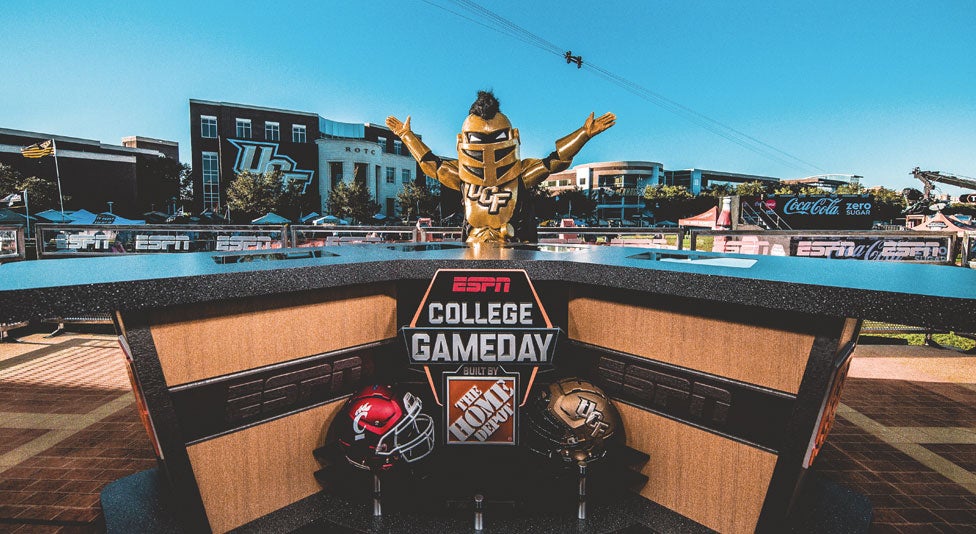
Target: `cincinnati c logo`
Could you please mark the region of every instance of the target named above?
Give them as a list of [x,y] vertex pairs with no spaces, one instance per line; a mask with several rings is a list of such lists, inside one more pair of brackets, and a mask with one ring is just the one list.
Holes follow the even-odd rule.
[[371,408],[370,403],[365,403],[357,409],[353,419],[353,430],[355,434],[355,440],[361,440],[365,438],[365,426],[360,425],[360,422],[367,414]]
[[507,206],[513,195],[512,191],[500,188],[496,186],[489,187],[473,185],[469,187],[466,195],[469,200],[475,201],[481,206],[487,208],[489,214],[495,215],[499,213],[500,208]]

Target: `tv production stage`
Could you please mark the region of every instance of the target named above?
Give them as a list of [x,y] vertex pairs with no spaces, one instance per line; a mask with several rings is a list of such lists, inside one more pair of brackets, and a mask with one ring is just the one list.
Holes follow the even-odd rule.
[[83,258],[8,263],[0,266],[0,323],[111,312],[130,367],[131,379],[159,466],[108,484],[100,495],[108,532],[401,532],[583,532],[867,531],[872,513],[868,499],[807,472],[830,429],[862,319],[976,332],[976,270],[936,266],[595,246],[444,242]]

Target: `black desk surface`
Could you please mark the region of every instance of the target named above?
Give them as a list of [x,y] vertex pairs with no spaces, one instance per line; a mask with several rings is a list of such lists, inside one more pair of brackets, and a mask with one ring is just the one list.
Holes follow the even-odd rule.
[[394,245],[353,245],[307,249],[286,249],[246,252],[155,254],[28,261],[0,265],[0,322],[110,311],[144,309],[240,297],[276,294],[370,283],[408,281],[426,284],[438,268],[524,268],[533,280],[586,285],[839,317],[852,317],[970,332],[976,331],[976,270],[947,266],[746,255],[586,245],[467,245],[456,243]]

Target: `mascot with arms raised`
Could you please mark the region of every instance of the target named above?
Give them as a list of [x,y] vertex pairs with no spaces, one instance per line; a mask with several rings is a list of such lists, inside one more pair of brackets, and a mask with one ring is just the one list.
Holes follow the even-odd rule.
[[519,159],[519,132],[499,109],[499,102],[491,92],[480,91],[462,126],[457,142],[458,160],[441,160],[410,130],[410,116],[403,122],[390,115],[385,123],[402,140],[425,174],[436,179],[445,186],[460,191],[465,214],[466,242],[536,241],[536,221],[525,190],[539,184],[552,173],[566,170],[587,141],[615,124],[615,116],[609,112],[595,119],[592,112],[582,127],[556,142],[556,150],[544,159]]

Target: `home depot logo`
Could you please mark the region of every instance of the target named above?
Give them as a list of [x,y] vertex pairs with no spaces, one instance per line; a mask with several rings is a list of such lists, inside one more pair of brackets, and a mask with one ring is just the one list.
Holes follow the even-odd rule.
[[503,376],[486,379],[460,376],[448,376],[447,383],[448,416],[447,423],[447,444],[470,443],[515,445],[515,418],[517,389],[515,376]]

